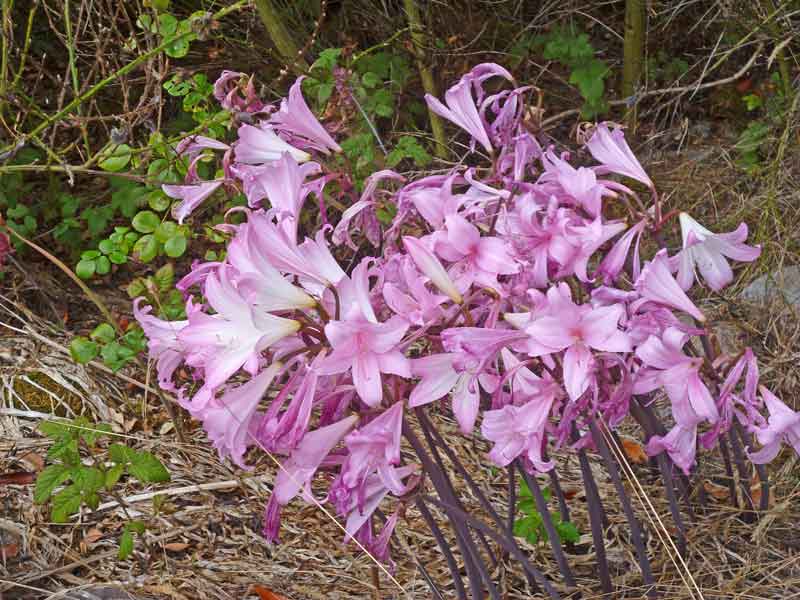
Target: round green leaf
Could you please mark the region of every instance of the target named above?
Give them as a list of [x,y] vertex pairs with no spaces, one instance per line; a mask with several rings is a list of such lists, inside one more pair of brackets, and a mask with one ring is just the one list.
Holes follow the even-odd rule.
[[99,251],[95,250],[90,250],[82,252],[81,257],[82,260],[91,260],[96,258],[100,256],[101,255]]
[[113,327],[107,323],[101,323],[90,333],[90,339],[104,343],[109,343],[116,338],[116,333]]
[[104,254],[108,254],[114,250],[114,244],[111,239],[103,239],[98,245],[98,249]]
[[155,231],[155,237],[159,242],[164,243],[169,239],[175,236],[177,232],[178,228],[177,223],[170,221],[166,221],[159,224]]
[[121,144],[112,147],[101,152],[102,157],[99,163],[101,169],[112,172],[119,172],[127,166],[131,159],[131,148],[126,144]]
[[95,358],[99,353],[99,349],[98,344],[84,337],[79,336],[72,340],[69,347],[70,354],[73,360],[81,364],[86,364]]
[[172,258],[176,258],[183,255],[187,246],[187,240],[181,233],[168,239],[164,244],[165,253]]
[[110,253],[107,259],[114,264],[120,265],[121,264],[125,264],[127,261],[127,256],[121,252],[117,251],[113,251],[115,252]]
[[[111,266],[111,262],[108,257],[102,256],[95,260],[96,273],[99,275],[106,275],[110,272]],[[109,256],[113,256],[115,253],[111,252],[113,253]]]
[[82,279],[89,279],[95,274],[96,270],[96,265],[94,260],[80,260],[76,266],[75,271],[78,276]]
[[160,224],[160,218],[153,211],[141,211],[135,215],[132,221],[133,228],[142,233],[153,233]]
[[136,242],[133,251],[135,256],[140,260],[145,263],[152,261],[158,254],[158,250],[159,244],[153,235],[145,235]]
[[162,212],[170,206],[172,199],[167,196],[161,189],[155,190],[149,193],[147,197],[148,205],[154,211]]

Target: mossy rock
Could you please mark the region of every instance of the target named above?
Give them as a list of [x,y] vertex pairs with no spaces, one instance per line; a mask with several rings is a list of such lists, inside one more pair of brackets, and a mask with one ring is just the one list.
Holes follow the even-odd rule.
[[[42,412],[52,413],[58,416],[66,417],[70,416],[64,405],[68,406],[74,413],[79,414],[83,411],[84,403],[81,397],[57,382],[44,372],[37,370],[32,370],[24,373],[35,385],[19,376],[15,377],[13,384],[13,389],[17,396],[12,398],[12,404],[15,408],[26,409]],[[58,402],[44,390],[50,392],[59,398],[62,402]],[[24,401],[25,405],[20,404],[20,398]]]

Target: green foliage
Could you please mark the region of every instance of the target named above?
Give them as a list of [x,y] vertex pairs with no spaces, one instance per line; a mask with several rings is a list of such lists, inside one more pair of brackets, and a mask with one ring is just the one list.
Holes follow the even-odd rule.
[[742,101],[752,118],[741,133],[734,147],[737,154],[736,164],[743,170],[751,175],[755,175],[761,170],[764,156],[768,153],[772,146],[771,141],[785,125],[786,113],[792,101],[784,95],[781,76],[778,72],[774,72],[771,76],[768,84],[758,91],[743,96]]
[[[521,484],[517,508],[521,516],[514,523],[513,531],[515,536],[525,538],[530,544],[536,544],[547,537],[542,516],[537,509],[535,500],[531,491],[523,480]],[[561,542],[574,543],[579,542],[580,534],[574,523],[570,521],[562,521],[559,512],[551,512],[550,516]],[[545,501],[549,502],[552,495],[548,487],[541,490]]]
[[386,162],[387,166],[394,168],[404,159],[411,159],[416,166],[422,168],[426,167],[432,160],[430,155],[424,147],[419,142],[417,138],[410,136],[401,136],[390,153],[386,156]]
[[647,77],[650,82],[665,85],[672,83],[688,72],[689,68],[689,63],[685,60],[679,57],[670,56],[664,48],[658,50],[647,58],[646,65]]
[[213,95],[213,85],[204,73],[198,73],[187,78],[183,73],[178,73],[163,84],[164,89],[170,96],[182,98],[181,107],[185,115],[189,115],[195,123],[206,125],[208,129],[207,135],[217,138],[223,137],[229,120],[226,111],[221,110]]
[[[170,476],[165,466],[150,452],[133,449],[115,442],[106,449],[99,443],[111,434],[111,427],[104,423],[93,423],[82,416],[70,422],[45,421],[40,424],[39,431],[54,441],[47,454],[48,459],[54,462],[40,472],[35,483],[34,501],[39,504],[50,504],[50,519],[56,523],[65,523],[84,506],[94,510],[98,507],[104,494],[108,494],[126,473],[130,478],[143,484],[159,483],[169,481]],[[134,545],[133,532],[142,535],[146,525],[140,521],[129,521],[125,526],[120,539],[119,559],[125,559],[132,553]],[[109,332],[101,325],[92,334],[99,338],[108,338]],[[89,459],[90,465],[84,464],[84,455]]]
[[142,330],[136,325],[131,325],[123,335],[117,338],[117,333],[111,325],[104,323],[96,327],[91,333],[88,339],[82,336],[78,336],[72,339],[69,349],[72,359],[80,364],[85,364],[95,359],[99,356],[105,365],[115,372],[119,370],[133,360],[135,356],[146,348],[146,339]]
[[[128,295],[132,300],[141,297],[145,298],[145,303],[156,308],[158,316],[166,320],[179,320],[185,318],[185,303],[181,292],[174,288],[174,268],[171,263],[167,263],[150,276],[136,278],[131,281],[127,288]],[[206,256],[206,260],[218,260],[218,256]]]
[[[584,100],[584,104],[581,111],[584,118],[594,118],[606,112],[609,108],[605,97],[605,79],[610,71],[606,62],[595,57],[596,52],[586,33],[577,33],[574,28],[567,26],[560,26],[543,35],[535,37],[528,45],[540,49],[546,60],[555,61],[570,69],[569,82],[577,87]],[[524,50],[523,41],[519,43]],[[517,52],[521,51],[518,46]]]

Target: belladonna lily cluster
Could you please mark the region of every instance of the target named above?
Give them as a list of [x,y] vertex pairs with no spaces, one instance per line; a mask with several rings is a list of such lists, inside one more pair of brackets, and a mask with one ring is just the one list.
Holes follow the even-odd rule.
[[[164,322],[138,300],[133,309],[148,338],[161,387],[176,393],[183,407],[202,423],[219,455],[246,469],[247,448],[255,447],[283,458],[265,515],[264,535],[277,540],[281,508],[297,497],[330,503],[345,520],[347,534],[384,559],[401,502],[420,486],[429,463],[400,448],[404,436],[419,445],[416,422],[432,407],[451,411],[463,435],[482,435],[491,445],[486,460],[502,468],[514,464],[529,474],[550,472],[555,454],[596,448],[596,426],[610,433],[634,412],[650,411],[656,398],[667,397],[672,410],[664,428],[646,431],[647,449],[691,477],[703,449],[711,449],[736,428],[753,463],[772,460],[786,442],[800,452],[800,417],[760,384],[756,358],[748,348],[733,356],[708,355],[706,316],[686,293],[699,284],[718,291],[733,281],[732,261],[755,261],[760,249],[746,244],[746,224],[731,233],[714,233],[686,214],[680,214],[683,247],[653,250],[672,221],[664,222],[655,186],[630,149],[620,128],[603,122],[583,132],[588,164],[580,166],[529,131],[525,117],[529,91],[499,65],[479,64],[439,99],[426,98],[432,110],[465,131],[472,141],[473,163],[411,181],[392,171],[379,171],[366,180],[359,198],[348,173],[338,170],[340,146],[306,106],[299,79],[278,106],[261,102],[247,76],[225,71],[215,86],[216,96],[240,124],[231,143],[195,136],[177,146],[190,165],[186,184],[164,186],[165,193],[180,200],[173,211],[181,222],[227,189],[247,195],[244,222],[218,226],[230,239],[221,262],[195,264],[178,286],[186,295],[186,321]],[[218,156],[222,166],[218,180],[199,180],[195,165]],[[392,204],[393,222],[381,222],[378,209]],[[327,198],[349,208],[334,219]],[[175,378],[180,365],[190,378]]]

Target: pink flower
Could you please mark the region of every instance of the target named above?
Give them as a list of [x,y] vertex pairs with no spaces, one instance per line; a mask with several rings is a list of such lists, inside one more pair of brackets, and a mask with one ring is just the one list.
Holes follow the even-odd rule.
[[401,351],[396,348],[408,329],[409,324],[399,317],[393,317],[383,323],[372,322],[365,319],[355,319],[347,321],[331,321],[325,327],[325,334],[333,349],[331,355],[324,360],[320,366],[320,373],[327,375],[352,371],[353,384],[361,400],[373,407],[378,405],[383,397],[381,373],[390,373],[405,377],[411,376],[408,362]]
[[302,489],[305,497],[311,497],[310,482],[322,462],[332,450],[358,421],[358,415],[351,415],[337,422],[327,426],[307,433],[302,440],[279,470],[273,490],[273,497],[278,504],[285,507]]
[[623,270],[633,240],[636,239],[636,246],[634,251],[633,264],[633,275],[635,279],[639,276],[641,267],[639,263],[638,249],[640,237],[646,225],[646,221],[642,220],[632,227],[622,236],[617,240],[602,260],[597,269],[595,276],[601,276],[607,285],[614,281]]
[[755,429],[756,438],[762,446],[760,451],[750,454],[751,461],[756,464],[763,464],[772,461],[778,454],[782,442],[791,445],[800,456],[800,412],[795,412],[774,395],[765,386],[760,386],[761,395],[769,411],[768,427]]
[[596,128],[594,133],[586,145],[593,157],[609,171],[635,179],[652,189],[654,185],[640,164],[627,144],[622,129],[618,127],[610,131],[607,123],[600,123]]
[[202,411],[210,397],[211,392],[223,384],[242,367],[252,375],[258,371],[261,353],[264,349],[297,331],[300,326],[299,322],[270,314],[250,306],[232,285],[223,266],[218,272],[209,274],[205,283],[205,297],[216,313],[211,316],[200,311],[189,315],[189,324],[179,332],[178,339],[186,350],[187,356],[186,361],[189,365],[204,369],[204,386],[187,409],[194,411]]
[[513,274],[519,272],[519,266],[512,257],[505,242],[497,237],[482,237],[477,227],[458,214],[445,217],[446,231],[435,237],[434,247],[437,254],[445,260],[455,263],[451,266],[449,274],[459,290],[466,291],[474,283],[495,289],[499,287],[496,276]]
[[666,250],[662,248],[652,260],[646,263],[640,275],[635,282],[636,289],[642,297],[632,305],[634,311],[647,302],[653,302],[686,312],[701,322],[705,322],[705,316],[686,295],[672,275]]
[[[175,321],[164,321],[150,314],[152,307],[139,308],[144,298],[135,298],[133,305],[135,317],[148,339],[149,358],[156,360],[157,373],[159,385],[163,390],[174,391],[175,387],[172,381],[174,372],[184,359],[183,347],[178,338],[178,333],[188,325],[189,320]],[[191,308],[187,308],[187,312],[191,312]]]
[[231,147],[224,143],[208,137],[200,135],[194,135],[183,139],[176,147],[175,151],[178,156],[185,156],[192,160],[205,149],[222,150],[228,151]]
[[396,270],[395,277],[390,279],[388,273],[382,289],[383,298],[389,308],[411,324],[422,326],[436,321],[446,314],[440,306],[448,300],[446,296],[435,294],[427,288],[427,278],[421,276],[410,257],[395,255],[400,259],[398,264],[393,265]]
[[359,506],[363,507],[366,498],[365,489],[369,477],[376,473],[385,488],[398,496],[405,494],[407,490],[395,467],[400,461],[400,444],[403,415],[403,402],[397,402],[393,406],[365,425],[351,432],[344,440],[349,453],[342,466],[341,473],[331,488],[331,498],[345,515],[353,494],[357,497]]
[[297,162],[304,162],[310,160],[311,156],[307,153],[292,146],[283,140],[269,127],[257,127],[243,123],[238,130],[239,138],[235,146],[235,157],[237,162],[254,165],[263,164],[280,159],[284,153],[288,152]]
[[[430,110],[460,127],[485,148],[488,153],[493,154],[493,149],[486,126],[480,114],[472,91],[473,85],[477,85],[489,76],[500,75],[512,81],[511,75],[504,69],[496,65],[488,64],[477,66],[471,71],[462,77],[459,82],[454,85],[445,92],[445,105],[429,93],[424,96]],[[481,101],[480,95],[476,102]]]
[[457,304],[461,304],[463,300],[458,290],[441,263],[422,241],[409,236],[403,236],[403,242],[404,246],[409,255],[416,265],[424,275],[428,277],[435,286]]
[[700,370],[703,364],[703,358],[689,357],[682,352],[682,348],[688,336],[676,327],[668,327],[661,337],[651,336],[636,349],[636,356],[651,369],[638,373],[633,392],[638,394],[645,393],[659,386],[663,386],[672,403],[672,411],[676,421],[686,426],[706,420],[714,424],[719,418],[719,412],[712,396],[700,377]]
[[273,364],[246,383],[228,390],[218,399],[213,400],[202,415],[203,426],[214,446],[218,451],[220,458],[230,457],[235,464],[244,469],[249,469],[242,458],[248,446],[252,445],[251,425],[260,402],[282,365],[278,362]]
[[543,461],[542,454],[545,438],[545,430],[554,396],[533,399],[521,406],[508,405],[500,409],[485,411],[480,433],[488,440],[495,444],[487,457],[497,465],[503,467],[507,466],[521,455],[525,455],[531,462],[536,470],[542,472],[552,469],[555,464],[551,461]]
[[166,195],[172,198],[181,200],[181,202],[173,207],[172,212],[173,217],[181,224],[202,202],[213,194],[225,181],[221,180],[205,181],[196,184],[180,185],[175,185],[163,184],[162,189]]
[[342,151],[340,146],[336,143],[310,110],[305,101],[302,94],[302,82],[305,77],[299,77],[291,87],[288,96],[281,101],[280,109],[271,116],[269,121],[275,128],[291,135],[299,145],[317,150],[328,155],[330,150],[338,153]]
[[536,318],[525,327],[525,332],[530,336],[529,353],[533,355],[542,355],[566,350],[563,367],[565,387],[571,399],[576,400],[589,386],[593,378],[592,371],[594,364],[591,349],[607,352],[629,352],[632,345],[627,334],[618,328],[619,321],[626,314],[623,306],[618,304],[593,308],[589,304],[577,305],[572,301],[571,292],[566,284],[562,283],[549,289],[547,294],[548,306],[547,314]]
[[653,456],[666,451],[673,462],[688,476],[695,461],[697,445],[697,423],[686,425],[677,424],[664,436],[656,435],[650,438],[646,447],[648,455]]
[[679,216],[683,241],[683,250],[670,259],[671,266],[678,269],[677,281],[684,290],[688,290],[694,282],[696,268],[712,290],[719,291],[733,281],[733,273],[727,259],[750,262],[758,258],[761,251],[760,246],[751,247],[744,243],[748,232],[747,224],[743,223],[732,233],[715,234],[704,227],[686,213],[681,212]]
[[[214,98],[227,110],[252,113],[262,111],[268,108],[256,95],[252,76],[248,78],[244,73],[224,70],[214,84]],[[245,78],[244,89],[242,89]]]

